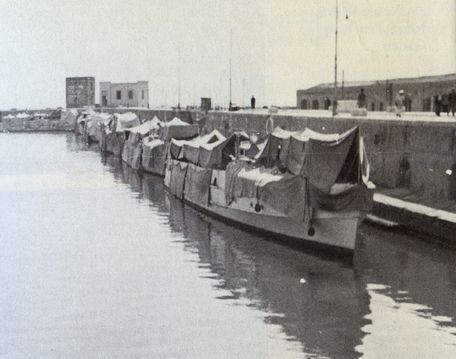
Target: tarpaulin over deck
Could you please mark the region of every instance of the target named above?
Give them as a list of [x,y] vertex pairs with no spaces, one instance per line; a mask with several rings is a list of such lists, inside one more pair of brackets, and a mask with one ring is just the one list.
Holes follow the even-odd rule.
[[183,121],[176,117],[174,119],[168,122],[160,122],[161,129],[161,133],[160,138],[165,141],[169,141],[172,139],[180,140],[192,138],[198,136],[199,130],[198,125],[191,125]]
[[169,189],[170,192],[182,200],[184,197],[184,191],[186,172],[187,174],[188,163],[176,161],[172,161],[171,166],[170,182]]
[[336,193],[324,193],[314,186],[310,185],[309,188],[310,202],[313,208],[326,210],[329,211],[351,211],[355,210],[368,211],[372,208],[373,200],[372,189],[368,189],[362,182],[348,187]]
[[[269,136],[262,150],[256,157],[257,161],[270,167],[275,166],[296,175],[302,175],[308,179],[311,184],[325,192],[329,192],[330,188],[336,181],[344,167],[349,170],[350,163],[346,163],[347,161],[353,163],[357,160],[355,151],[351,147],[356,146],[358,137],[358,129],[354,128],[342,134],[321,134],[309,129],[301,131],[286,131],[280,128],[276,128]],[[348,156],[352,152],[352,156]]]
[[[304,162],[302,170],[302,174],[309,180],[310,184],[325,193],[329,193],[331,187],[336,181],[344,166],[355,165],[354,171],[358,171],[358,163],[348,163],[349,162],[359,161],[359,157],[355,157],[358,151],[358,142],[354,140],[358,138],[358,129],[356,128],[344,133],[342,137],[331,141],[309,138],[305,147],[304,158]],[[347,158],[352,146],[356,146],[353,158]]]
[[301,176],[297,176],[290,174],[286,174],[282,179],[268,183],[262,187],[260,189],[259,195],[260,203],[264,203],[279,212],[284,214],[298,222],[309,222],[311,217],[311,211],[309,203],[309,197],[306,188],[306,179]]
[[129,129],[140,125],[140,121],[138,117],[135,113],[129,112],[121,114],[114,114],[117,120],[117,124],[116,129],[117,132],[122,132]]
[[201,158],[201,164],[203,167],[207,167],[218,164],[221,160],[222,156],[221,152],[225,143],[226,139],[218,130],[215,130],[210,133],[203,136],[199,136],[188,141],[172,139],[170,149],[171,156],[176,159],[183,159],[191,163],[199,165],[200,163],[200,152],[202,153]]
[[155,174],[162,175],[164,174],[166,159],[166,145],[163,140],[157,139],[147,142],[143,142],[142,167],[147,171]]
[[[336,211],[367,210],[371,207],[372,195],[364,184],[368,181],[368,165],[362,141],[358,141],[359,137],[358,129],[354,128],[342,134],[320,134],[308,129],[301,131],[292,132],[276,129],[268,138],[257,158],[257,164],[264,164],[277,167],[284,171],[283,178],[263,185],[245,180],[242,174],[251,171],[244,163],[228,164],[226,172],[226,183],[225,194],[226,203],[230,204],[237,197],[251,197],[255,194],[260,201],[296,220],[307,221],[310,217],[308,206],[329,211]],[[257,176],[266,176],[270,174],[261,174]]]
[[189,164],[187,170],[185,181],[185,198],[187,198],[193,202],[206,207],[209,203],[210,189],[212,170],[208,168],[204,168],[197,166],[193,164]]

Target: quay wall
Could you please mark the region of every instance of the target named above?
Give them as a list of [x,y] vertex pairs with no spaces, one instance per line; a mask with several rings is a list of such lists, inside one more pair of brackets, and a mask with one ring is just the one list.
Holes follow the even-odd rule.
[[[207,133],[215,128],[225,132],[241,130],[265,134],[268,128],[279,126],[287,130],[298,130],[307,127],[313,130],[326,133],[342,132],[358,125],[363,136],[371,166],[371,179],[378,187],[388,189],[400,189],[422,203],[432,204],[440,208],[455,206],[456,196],[456,122],[419,121],[394,119],[347,118],[286,115],[278,114],[260,114],[236,112],[219,112],[211,111],[206,116],[194,111],[163,110],[157,109],[124,109],[137,113],[142,120],[147,120],[156,116],[166,122],[176,116],[191,123],[198,121],[203,132]],[[109,109],[108,112],[118,112],[118,109]]]

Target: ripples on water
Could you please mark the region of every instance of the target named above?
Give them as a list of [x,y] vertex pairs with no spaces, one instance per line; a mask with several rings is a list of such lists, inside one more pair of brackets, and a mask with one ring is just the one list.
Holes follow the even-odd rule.
[[360,230],[359,247],[352,263],[267,240],[212,219],[183,204],[165,192],[160,177],[135,174],[114,157],[102,158],[96,149],[89,149],[71,135],[0,134],[0,316],[0,358],[127,358],[134,357],[163,358],[426,358],[456,358],[455,296],[456,292],[455,253],[400,234],[363,225]]

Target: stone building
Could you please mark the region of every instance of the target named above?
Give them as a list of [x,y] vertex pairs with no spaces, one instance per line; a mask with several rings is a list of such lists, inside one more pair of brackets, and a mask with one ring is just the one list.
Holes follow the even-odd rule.
[[95,77],[71,77],[66,79],[66,108],[78,108],[86,106],[95,106]]
[[104,107],[115,107],[119,106],[132,107],[149,107],[149,96],[148,81],[139,81],[135,83],[122,83],[100,82],[100,105]]
[[[433,111],[433,97],[437,94],[449,93],[452,88],[456,88],[456,73],[443,75],[418,77],[416,78],[404,78],[384,80],[365,81],[338,83],[338,99],[351,100],[356,100],[361,89],[364,88],[367,99],[367,110],[372,111],[386,111],[389,106],[394,105],[394,99],[398,91],[402,89],[406,94],[406,107],[407,111]],[[297,90],[297,108],[304,109],[327,109],[331,103],[334,95],[334,83],[324,83],[304,90]]]

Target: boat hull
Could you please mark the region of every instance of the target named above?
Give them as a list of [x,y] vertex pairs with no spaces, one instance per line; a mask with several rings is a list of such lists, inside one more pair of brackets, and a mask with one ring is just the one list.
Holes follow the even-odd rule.
[[317,212],[312,222],[312,227],[314,231],[310,236],[309,229],[303,224],[295,221],[288,217],[253,213],[251,212],[212,203],[207,206],[203,206],[186,198],[184,202],[207,214],[217,218],[223,221],[239,225],[246,229],[261,233],[277,241],[291,240],[322,249],[327,250],[335,251],[346,254],[353,254],[356,244],[358,228],[364,216],[359,211],[355,211],[344,213]]

